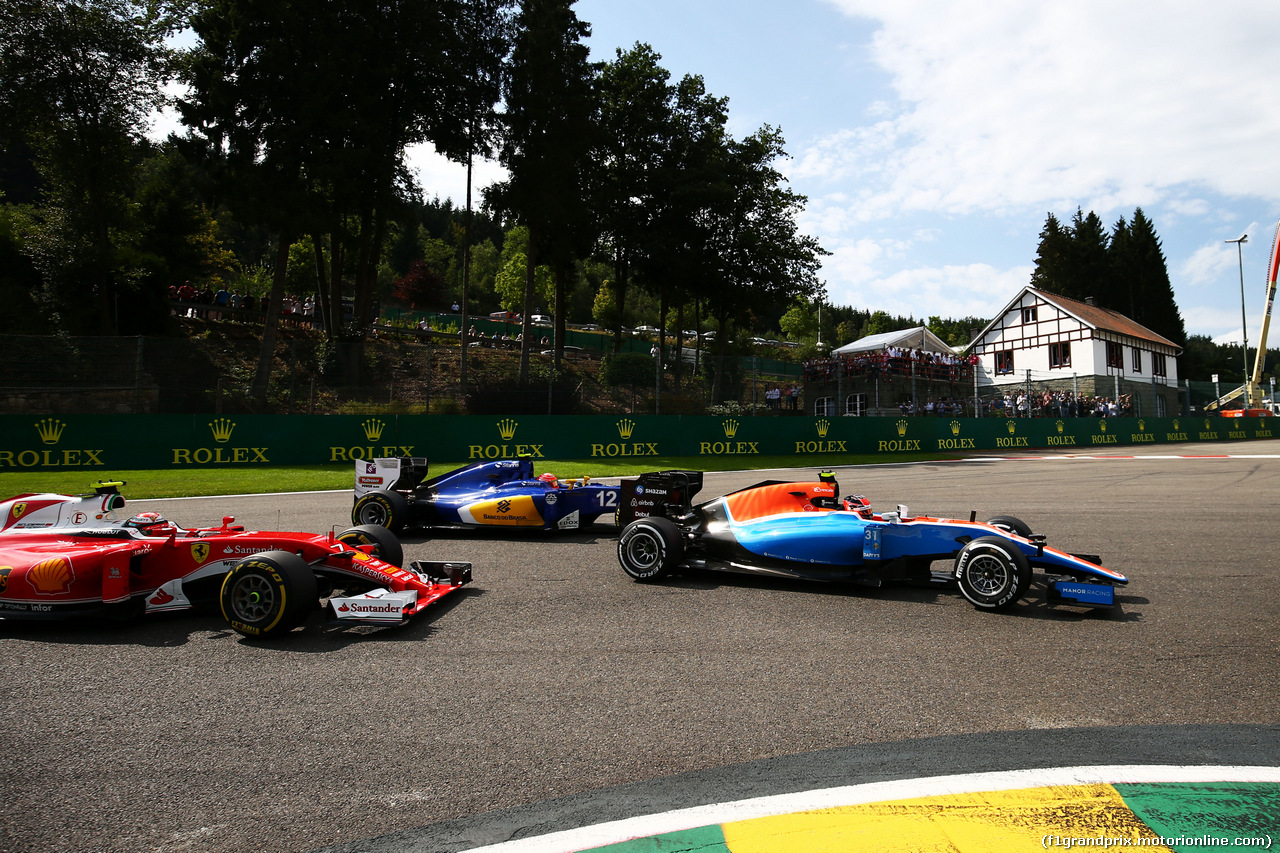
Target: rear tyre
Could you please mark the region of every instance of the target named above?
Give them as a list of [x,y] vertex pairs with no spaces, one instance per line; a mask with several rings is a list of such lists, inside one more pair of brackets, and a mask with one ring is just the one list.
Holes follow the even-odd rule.
[[954,574],[963,595],[977,608],[987,610],[1001,610],[1010,607],[1022,597],[1030,586],[1032,575],[1029,561],[1012,543],[998,537],[981,537],[966,544],[956,558]]
[[222,585],[219,598],[222,614],[232,629],[248,637],[263,638],[284,634],[296,628],[318,604],[317,585],[313,569],[300,557],[287,551],[269,551],[244,559],[229,572]]
[[403,566],[403,549],[397,537],[389,530],[383,526],[371,524],[363,524],[344,531],[337,536],[338,541],[355,546],[374,545],[373,555],[383,561],[399,567]]
[[376,491],[364,495],[356,501],[352,513],[352,522],[357,525],[375,525],[383,527],[394,533],[398,533],[405,525],[408,515],[408,500],[398,492],[386,491]]
[[1024,538],[1029,538],[1032,534],[1031,527],[1023,521],[1015,517],[1011,516],[1001,515],[989,519],[987,523],[1015,534]]
[[618,556],[622,568],[629,576],[638,581],[657,580],[669,574],[680,562],[683,556],[684,544],[679,530],[676,525],[667,518],[658,516],[639,519],[632,522],[625,527],[619,537]]

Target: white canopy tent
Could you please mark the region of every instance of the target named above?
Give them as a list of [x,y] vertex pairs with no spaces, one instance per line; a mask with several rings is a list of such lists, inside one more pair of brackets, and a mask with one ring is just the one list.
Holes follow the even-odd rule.
[[954,356],[955,350],[940,339],[925,326],[867,336],[858,340],[840,347],[832,351],[833,355],[841,355],[862,352],[881,351],[891,347],[949,354]]

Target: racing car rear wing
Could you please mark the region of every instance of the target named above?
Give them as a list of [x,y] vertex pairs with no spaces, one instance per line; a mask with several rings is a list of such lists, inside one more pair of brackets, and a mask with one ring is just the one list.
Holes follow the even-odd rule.
[[692,507],[694,496],[701,490],[703,483],[703,473],[698,471],[670,470],[644,473],[633,479],[622,479],[619,493],[618,526],[622,527],[638,518],[653,516],[677,517],[688,513]]

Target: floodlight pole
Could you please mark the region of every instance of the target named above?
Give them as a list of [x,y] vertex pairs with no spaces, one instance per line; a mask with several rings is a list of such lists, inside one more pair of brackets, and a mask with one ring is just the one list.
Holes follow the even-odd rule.
[[1243,349],[1243,375],[1244,383],[1242,387],[1242,416],[1251,406],[1250,374],[1248,362],[1247,343],[1247,323],[1245,311],[1245,294],[1243,274],[1241,245],[1248,240],[1246,233],[1233,240],[1225,240],[1226,243],[1233,243],[1237,244],[1241,295]]

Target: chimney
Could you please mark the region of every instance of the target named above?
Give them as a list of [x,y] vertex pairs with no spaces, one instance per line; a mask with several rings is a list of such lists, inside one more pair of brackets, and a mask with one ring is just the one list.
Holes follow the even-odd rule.
[[1093,306],[1095,305],[1095,300],[1093,296],[1087,296],[1084,300],[1085,304]]

